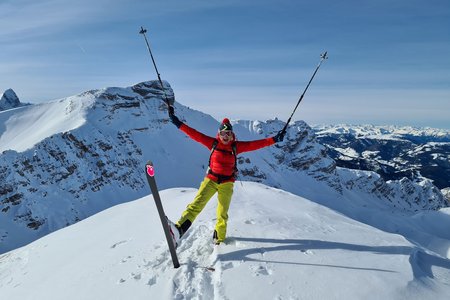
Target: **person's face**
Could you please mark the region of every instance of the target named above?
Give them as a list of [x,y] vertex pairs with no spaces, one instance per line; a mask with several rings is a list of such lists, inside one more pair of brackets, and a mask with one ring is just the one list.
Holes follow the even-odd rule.
[[219,137],[221,141],[223,144],[227,144],[233,141],[233,136],[232,131],[229,130],[219,131]]

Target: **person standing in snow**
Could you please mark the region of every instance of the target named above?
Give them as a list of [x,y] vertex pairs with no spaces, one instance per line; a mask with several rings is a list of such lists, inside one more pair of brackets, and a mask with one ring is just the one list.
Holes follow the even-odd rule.
[[202,183],[194,200],[190,203],[182,214],[179,220],[174,224],[170,223],[176,243],[188,229],[203,209],[214,194],[218,192],[217,220],[213,235],[214,244],[219,244],[225,240],[227,227],[228,215],[228,211],[231,201],[237,168],[237,155],[244,152],[253,151],[280,142],[284,139],[285,131],[278,132],[275,136],[259,140],[249,141],[237,141],[230,121],[226,117],[221,123],[216,137],[210,137],[190,127],[181,121],[175,116],[173,107],[169,105],[169,115],[171,122],[192,139],[208,148],[211,152],[207,173]]

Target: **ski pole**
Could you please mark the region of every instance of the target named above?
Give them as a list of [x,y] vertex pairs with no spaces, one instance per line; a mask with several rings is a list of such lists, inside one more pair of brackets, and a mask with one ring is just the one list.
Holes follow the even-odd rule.
[[145,29],[141,26],[141,29],[139,33],[143,35],[149,52],[158,78],[160,84],[164,95],[164,100],[167,106],[169,107],[171,106],[164,88],[163,83],[161,79],[160,74],[158,70],[153,56],[152,53],[146,34],[147,30]]
[[328,59],[327,55],[327,51],[324,52],[324,53],[320,55],[320,61],[315,70],[307,85],[305,89],[301,95],[293,111],[285,125],[283,129],[283,131],[286,131],[287,128],[289,123],[290,123],[291,119],[293,116],[298,107],[304,96],[312,81],[320,67],[322,63],[325,59]]

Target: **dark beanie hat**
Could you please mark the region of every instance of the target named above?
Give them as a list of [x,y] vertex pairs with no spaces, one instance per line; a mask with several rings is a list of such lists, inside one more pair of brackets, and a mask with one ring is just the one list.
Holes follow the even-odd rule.
[[232,126],[228,118],[224,118],[221,124],[220,123],[219,131],[229,130],[233,131]]

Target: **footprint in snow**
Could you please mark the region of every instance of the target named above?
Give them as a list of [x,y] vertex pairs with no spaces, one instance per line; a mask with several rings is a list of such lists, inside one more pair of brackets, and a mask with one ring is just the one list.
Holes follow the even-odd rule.
[[308,255],[312,255],[315,253],[311,250],[307,249],[302,249],[300,250],[303,254]]
[[132,256],[128,256],[124,258],[121,260],[121,263],[126,263],[130,258],[131,260]]
[[140,280],[142,276],[141,273],[131,273],[130,276],[132,278],[135,280]]
[[225,262],[227,263],[223,263],[222,266],[222,271],[224,271],[235,267],[239,265],[240,265],[240,263],[232,262]]
[[156,284],[157,281],[156,276],[151,276],[148,281],[147,284],[147,285],[151,286],[155,284]]
[[253,276],[258,276],[263,275],[265,276],[270,275],[274,272],[271,269],[266,266],[262,265],[254,265],[256,266],[251,266],[250,269],[252,270],[253,274]]
[[128,242],[127,240],[123,240],[121,241],[120,241],[112,245],[110,248],[113,249],[120,245],[124,244]]

